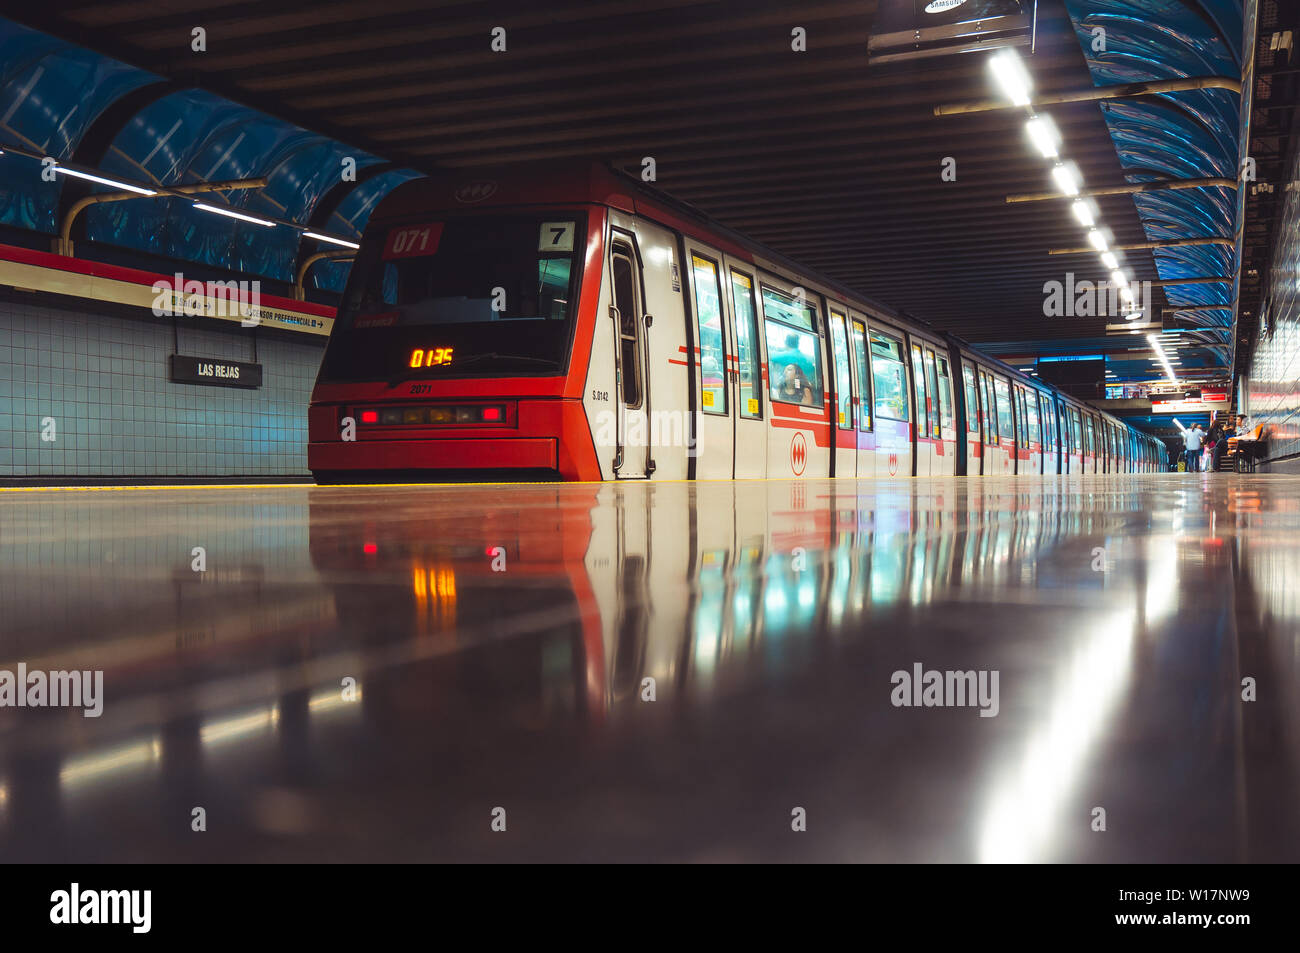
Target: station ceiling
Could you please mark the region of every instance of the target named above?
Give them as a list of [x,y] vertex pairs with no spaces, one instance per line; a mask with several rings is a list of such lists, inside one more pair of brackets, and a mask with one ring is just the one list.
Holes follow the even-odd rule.
[[[1044,316],[1045,282],[1107,277],[1095,254],[1050,255],[1049,250],[1083,245],[1081,229],[1061,200],[1007,204],[1008,194],[1053,190],[1048,164],[1025,140],[1023,111],[1003,109],[937,117],[934,107],[996,97],[983,52],[883,63],[868,61],[877,0],[704,3],[693,0],[494,0],[475,4],[450,0],[351,0],[201,3],[184,0],[69,0],[14,14],[21,23],[148,70],[176,89],[200,88],[356,147],[391,168],[429,169],[594,156],[637,171],[652,156],[659,187],[776,250],[899,310],[1007,355],[1102,353],[1130,360],[1135,371],[1152,363],[1143,337],[1106,335],[1106,318]],[[1033,52],[1021,49],[1040,96],[1153,77],[1240,73],[1241,4],[1227,0],[1041,0]],[[1181,175],[1235,176],[1236,132],[1220,129],[1239,107],[1237,94],[1203,90],[1204,95],[1053,105],[1047,109],[1088,189]],[[1229,374],[1233,249],[1215,246],[1179,253],[1128,251],[1125,262],[1138,282],[1209,273],[1223,283],[1154,291],[1153,306],[1200,305],[1191,317],[1167,319],[1167,327],[1188,327],[1187,363]],[[1162,191],[1146,204],[1125,193],[1095,199],[1114,245],[1235,232],[1235,190]],[[1112,57],[1087,49],[1087,35],[1097,22],[1111,29]],[[806,30],[806,53],[791,49],[794,28]],[[194,28],[206,30],[206,51],[192,50]],[[505,28],[505,51],[491,48],[496,27]],[[1160,156],[1191,158],[1177,170]]]

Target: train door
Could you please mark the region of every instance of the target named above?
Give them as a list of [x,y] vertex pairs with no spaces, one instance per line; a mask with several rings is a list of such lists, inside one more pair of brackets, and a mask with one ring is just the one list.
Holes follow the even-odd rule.
[[1059,442],[1060,448],[1061,460],[1059,472],[1063,474],[1071,473],[1072,435],[1068,410],[1063,400],[1056,398],[1056,416],[1060,438]]
[[832,472],[835,476],[857,477],[857,437],[846,309],[831,303],[828,308],[830,332],[826,339],[830,347],[830,364],[832,372],[827,375],[833,386],[831,413],[831,428],[834,463]]
[[734,381],[732,390],[736,411],[733,417],[735,430],[734,451],[734,476],[738,478],[760,478],[767,475],[767,433],[761,350],[753,275],[741,265],[726,258],[730,289],[730,310],[733,317],[730,340],[735,341]]
[[1099,452],[1096,443],[1096,430],[1094,424],[1094,418],[1092,414],[1085,412],[1082,415],[1084,427],[1084,446],[1085,450],[1084,473],[1095,473],[1097,469],[1097,459]]
[[1011,391],[1011,399],[1014,421],[1014,433],[1017,449],[1013,466],[1014,473],[1021,474],[1029,472],[1026,454],[1027,440],[1027,422],[1024,401],[1024,388],[1018,383],[1012,380]]
[[1071,473],[1083,473],[1083,448],[1081,414],[1077,407],[1068,407],[1071,431]]
[[1024,443],[1022,451],[1023,457],[1028,463],[1028,473],[1043,473],[1043,431],[1039,423],[1039,399],[1035,391],[1021,386],[1021,407],[1024,414]]
[[1014,472],[1017,438],[1014,430],[1011,403],[1010,382],[1004,377],[998,376],[993,379],[998,424],[1001,467],[1000,472],[1009,474]]
[[978,475],[983,473],[983,442],[981,434],[981,408],[974,367],[970,362],[963,358],[962,365],[966,418],[965,423],[967,446],[967,475]]
[[767,357],[770,418],[767,439],[767,473],[769,477],[824,477],[829,475],[831,428],[825,388],[827,370],[823,365],[824,348],[818,307],[803,291],[783,281],[765,277],[760,281],[758,300]]
[[1054,414],[1050,400],[1040,393],[1036,391],[1032,393],[1031,398],[1038,406],[1042,438],[1042,473],[1047,474],[1054,474],[1058,472],[1059,460],[1056,443],[1056,434],[1054,424]]
[[944,475],[956,475],[957,449],[958,434],[956,429],[955,408],[952,389],[952,377],[947,357],[927,350],[927,362],[935,361],[937,369],[937,388],[939,423],[939,440],[940,472]]
[[614,231],[611,243],[610,268],[613,302],[610,308],[610,316],[614,324],[617,345],[615,355],[615,389],[617,393],[616,429],[615,478],[646,478],[649,474],[650,438],[648,424],[648,369],[645,357],[641,275],[633,236]]
[[868,477],[876,474],[875,436],[871,397],[871,381],[867,344],[867,330],[864,319],[850,313],[850,346],[856,386],[854,402],[857,424],[856,442],[857,450],[856,470],[858,477]]
[[1042,466],[1040,471],[1045,474],[1052,473],[1052,452],[1050,422],[1046,413],[1042,396],[1038,391],[1031,389],[1029,399],[1036,408],[1040,425]]
[[982,413],[983,467],[982,471],[986,476],[1003,472],[998,455],[1000,442],[998,432],[992,377],[982,366],[978,372],[979,376]]
[[914,467],[913,476],[929,476],[931,472],[931,461],[933,456],[929,408],[930,401],[926,384],[922,345],[914,342],[911,345],[911,361],[913,385],[915,400],[913,436]]
[[913,473],[910,410],[904,347],[901,339],[876,329],[868,329],[872,382],[872,419],[875,430],[876,476],[888,476],[907,475]]
[[696,477],[700,479],[731,479],[734,473],[733,454],[735,435],[732,405],[734,401],[727,375],[731,342],[721,288],[721,255],[687,238],[686,243],[694,320],[695,347],[696,425]]

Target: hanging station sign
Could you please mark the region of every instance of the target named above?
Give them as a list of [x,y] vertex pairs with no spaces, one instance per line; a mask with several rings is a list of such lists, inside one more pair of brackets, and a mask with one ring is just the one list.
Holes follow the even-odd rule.
[[263,368],[261,364],[172,354],[170,358],[170,381],[182,383],[255,389],[263,385]]

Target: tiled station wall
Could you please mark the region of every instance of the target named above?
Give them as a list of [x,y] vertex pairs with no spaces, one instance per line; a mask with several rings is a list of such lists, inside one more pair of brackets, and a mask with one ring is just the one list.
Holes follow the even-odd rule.
[[[138,310],[0,288],[0,478],[306,476],[307,404],[324,348],[324,338],[263,329],[244,329],[232,323],[189,317],[159,318]],[[246,389],[173,383],[167,377],[171,353],[263,364],[263,387]],[[42,441],[43,419],[54,419],[56,440]]]
[[1300,181],[1300,151],[1292,157],[1281,220],[1275,232],[1277,244],[1274,249],[1265,312],[1269,328],[1262,334],[1252,358],[1251,368],[1243,386],[1246,396],[1246,408],[1254,423],[1266,423],[1271,430],[1268,451],[1269,459],[1292,457],[1266,466],[1273,471],[1300,472],[1300,452],[1300,286],[1295,279],[1300,270],[1300,191],[1295,187]]

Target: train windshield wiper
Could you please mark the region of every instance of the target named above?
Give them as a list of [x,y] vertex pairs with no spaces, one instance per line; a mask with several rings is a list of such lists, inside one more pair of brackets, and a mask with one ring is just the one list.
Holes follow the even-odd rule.
[[[485,352],[463,359],[458,360],[452,365],[443,365],[449,368],[458,368],[478,362],[495,359],[517,361],[552,366],[558,370],[559,364],[558,360],[536,357],[527,355],[507,354],[496,352]],[[428,376],[424,373],[429,368],[421,368],[404,373],[388,381],[386,386],[390,389],[405,381]]]

